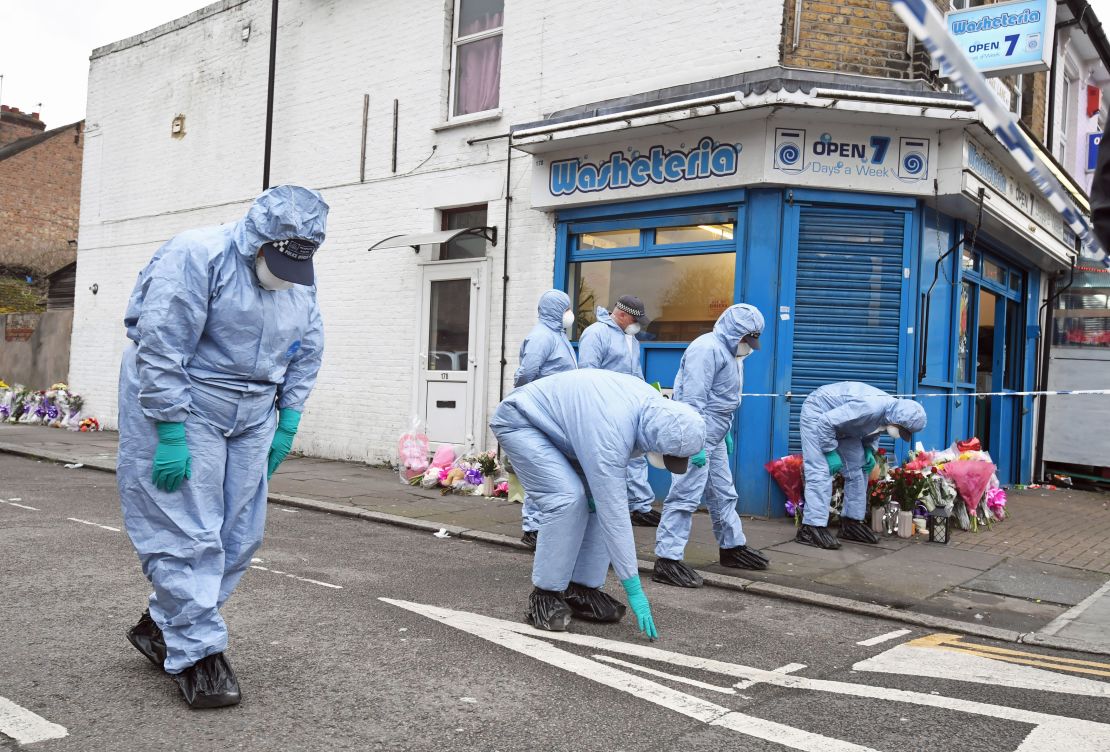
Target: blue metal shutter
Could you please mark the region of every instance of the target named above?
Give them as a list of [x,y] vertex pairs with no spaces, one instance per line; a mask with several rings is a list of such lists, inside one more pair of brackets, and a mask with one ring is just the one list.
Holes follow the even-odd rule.
[[802,450],[798,431],[799,414],[806,395],[824,384],[842,381],[862,381],[893,394],[898,391],[899,372],[900,312],[903,260],[907,213],[895,210],[800,206],[798,220],[798,250],[791,385],[789,448],[793,454]]

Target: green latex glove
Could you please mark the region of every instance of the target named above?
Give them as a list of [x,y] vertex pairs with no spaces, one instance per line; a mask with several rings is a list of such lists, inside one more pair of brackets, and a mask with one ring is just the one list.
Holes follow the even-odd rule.
[[278,425],[271,446],[268,457],[267,479],[269,479],[289,453],[300,422],[301,413],[292,409],[280,410]]
[[650,383],[650,385],[654,388],[661,394],[661,383],[657,381]]
[[178,489],[185,478],[191,477],[191,459],[187,443],[184,423],[168,422],[157,422],[156,427],[159,439],[153,460],[152,483],[162,491],[172,492]]
[[638,627],[649,639],[654,640],[658,639],[658,633],[652,616],[649,602],[643,591],[639,576],[634,576],[621,581],[627,595],[630,606],[638,620]]
[[839,454],[835,449],[833,451],[825,453],[825,456],[829,469],[831,475],[835,475],[841,472],[843,468],[843,461]]
[[735,446],[734,441],[731,430],[725,434],[725,441],[727,453],[729,456],[733,455]]
[[869,447],[865,447],[866,459],[863,470],[865,476],[869,475],[877,463],[876,456],[874,450]]
[[705,466],[707,462],[707,456],[705,450],[703,449],[696,454],[689,458],[689,462],[696,467],[700,468]]

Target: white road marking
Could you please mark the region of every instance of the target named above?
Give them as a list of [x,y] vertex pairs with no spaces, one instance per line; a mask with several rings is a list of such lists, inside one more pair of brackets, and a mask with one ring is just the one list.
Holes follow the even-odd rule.
[[460,611],[387,598],[378,599],[514,651],[712,725],[728,728],[743,734],[772,741],[789,748],[819,752],[859,752],[868,748],[740,713],[556,647],[547,641],[567,643],[585,647],[787,688],[914,705],[1026,724],[1034,727],[1014,752],[1056,752],[1063,747],[1072,752],[1104,752],[1110,748],[1110,725],[1019,708],[900,689],[810,678],[661,650],[646,644],[627,643],[569,632],[539,632],[527,625]]
[[1110,598],[1110,579],[1087,598],[1059,616],[1039,631],[1042,635],[1054,635],[1067,626],[1103,597]]
[[[795,663],[791,663],[773,670],[776,673],[787,674],[796,672],[807,667],[806,664]],[[737,689],[748,689],[760,682],[756,680],[745,680],[737,682],[733,686]]]
[[89,521],[76,518],[67,518],[68,520],[83,524],[97,527],[103,529],[115,532],[122,532],[119,528],[103,525]]
[[594,659],[631,669],[639,672],[700,688],[724,694],[736,694],[735,688],[723,687],[660,671],[629,662],[603,655],[592,655]]
[[910,629],[900,629],[868,639],[857,642],[856,645],[863,646],[874,646],[882,643],[911,633]]
[[31,744],[47,740],[66,737],[69,733],[65,727],[51,722],[3,697],[0,697],[0,733],[13,739],[20,744]]
[[853,670],[946,679],[965,682],[1097,697],[1110,697],[1110,683],[1046,670],[1025,665],[1017,665],[998,659],[935,647],[925,647],[904,643],[854,665]]
[[0,502],[8,505],[32,511],[41,511],[40,509],[30,506],[22,504],[16,502],[21,499],[12,499],[7,501],[0,500]]
[[287,577],[298,581],[334,589],[344,589],[341,586],[295,575],[281,571],[268,568],[256,565],[251,565],[250,568],[262,571],[270,572],[270,573]]

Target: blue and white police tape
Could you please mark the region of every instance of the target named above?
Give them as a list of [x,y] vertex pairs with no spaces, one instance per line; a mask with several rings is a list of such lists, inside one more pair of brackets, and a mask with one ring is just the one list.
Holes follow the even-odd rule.
[[[892,394],[893,397],[908,399],[935,398],[995,397],[1057,396],[1092,395],[1110,395],[1110,389],[1080,389],[1076,390],[1009,391],[999,392],[934,392],[899,394]],[[794,399],[804,399],[809,394],[792,393],[742,393],[740,397],[766,397],[770,398],[787,397]]]
[[955,82],[970,100],[983,123],[1009,151],[1015,160],[1079,239],[1085,252],[1092,258],[1100,258],[1110,268],[1110,256],[1102,249],[1089,224],[1023,133],[1015,116],[1001,100],[950,33],[943,18],[933,3],[926,0],[891,0],[892,8],[925,47],[939,68],[941,75]]

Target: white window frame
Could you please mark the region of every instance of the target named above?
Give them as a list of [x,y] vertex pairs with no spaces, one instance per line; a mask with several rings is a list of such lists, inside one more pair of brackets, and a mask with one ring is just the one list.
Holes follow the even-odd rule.
[[1068,149],[1076,122],[1075,116],[1077,113],[1078,105],[1076,100],[1079,82],[1079,72],[1077,67],[1067,55],[1061,71],[1060,111],[1060,124],[1058,134],[1058,161],[1062,164],[1068,164]]
[[[462,119],[479,118],[493,112],[497,112],[499,108],[458,115],[454,114],[454,107],[456,103],[456,84],[458,72],[457,49],[462,45],[496,36],[503,36],[504,26],[504,3],[502,13],[502,25],[497,27],[473,34],[460,39],[459,34],[460,7],[463,0],[453,0],[453,16],[451,28],[451,54],[448,99],[448,120],[453,121]],[[498,84],[500,89],[501,78],[499,69],[499,77]]]

